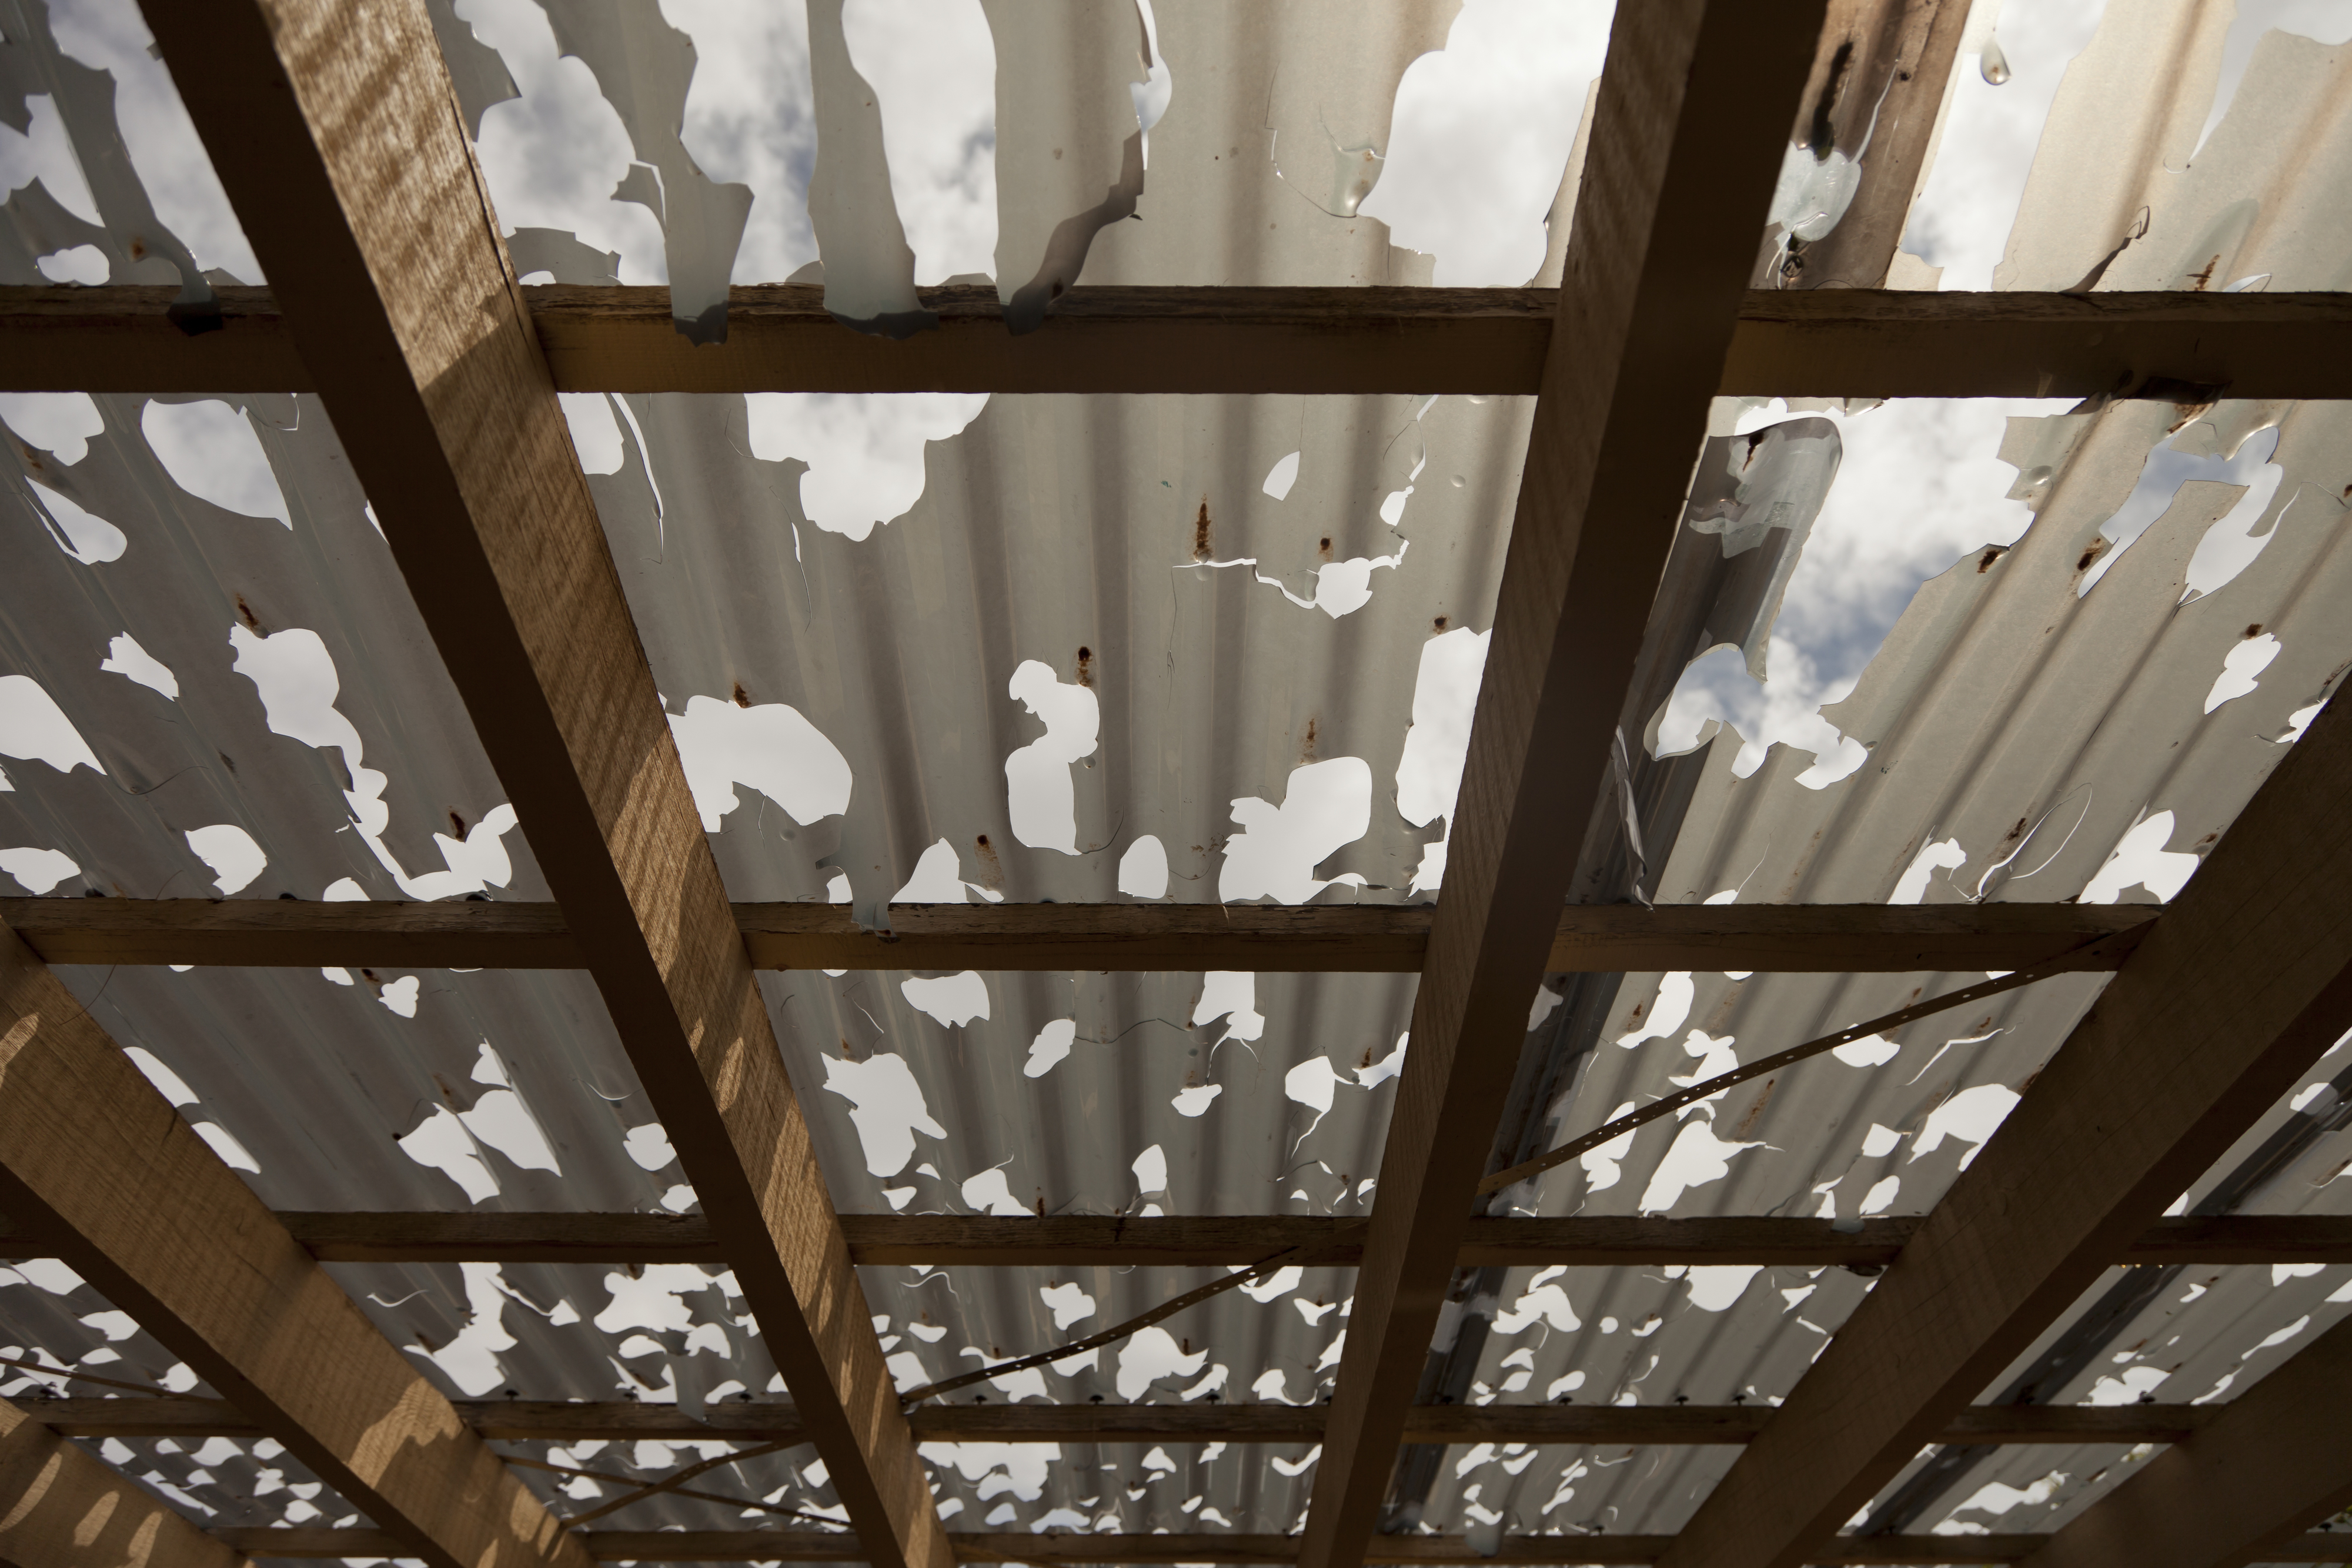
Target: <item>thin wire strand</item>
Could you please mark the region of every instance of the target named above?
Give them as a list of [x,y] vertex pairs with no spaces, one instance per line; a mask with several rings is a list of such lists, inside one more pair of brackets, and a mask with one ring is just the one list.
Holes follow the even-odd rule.
[[570,1516],[567,1522],[575,1527],[653,1496],[677,1490],[685,1482],[722,1465],[776,1452],[795,1445],[787,1442],[775,1441],[750,1448],[704,1459],[686,1467],[656,1481],[643,1485],[634,1491],[583,1513]]
[[[785,1505],[736,1498],[679,1486],[671,1490],[677,1495],[839,1527],[844,1521],[823,1515],[808,1513]],[[525,1456],[509,1454],[499,1456],[509,1464],[564,1475],[583,1477],[629,1486],[640,1485],[639,1479],[562,1465]],[[580,1521],[576,1517],[564,1520],[567,1526]],[[745,1458],[741,1453],[729,1458]]]
[[2137,928],[2089,941],[2044,962],[1874,1018],[1706,1080],[1664,1098],[1540,1155],[1486,1177],[1475,1190],[1483,1197],[1553,1168],[1661,1117],[1727,1089],[1865,1037],[2061,974],[2095,968],[2116,946],[2135,946],[2144,932]]
[[1034,1366],[1058,1362],[1118,1341],[1195,1304],[1271,1273],[1297,1260],[1305,1249],[1293,1247],[1210,1284],[1186,1293],[1125,1322],[1055,1349],[987,1366],[975,1371],[906,1391],[899,1396],[902,1411],[920,1402],[986,1380]]
[[47,1375],[77,1380],[160,1397],[169,1395],[171,1391],[158,1388],[152,1385],[142,1385],[92,1375],[66,1368],[47,1366],[37,1363],[15,1358],[0,1357],[0,1366],[16,1367]]

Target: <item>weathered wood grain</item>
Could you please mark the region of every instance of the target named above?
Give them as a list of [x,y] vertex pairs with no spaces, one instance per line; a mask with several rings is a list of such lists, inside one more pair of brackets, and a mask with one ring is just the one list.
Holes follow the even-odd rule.
[[[950,1537],[960,1562],[970,1563],[1286,1563],[1297,1561],[1297,1537],[1238,1533],[1096,1535],[957,1532]],[[1508,1536],[1490,1553],[1456,1536],[1375,1536],[1363,1561],[1375,1564],[1549,1565],[1651,1563],[1661,1560],[1674,1538],[1655,1535],[1589,1535]],[[854,1561],[841,1535],[804,1531],[751,1530],[736,1531],[583,1531],[591,1557],[599,1562]],[[2019,1562],[2051,1537],[2013,1533],[1961,1536],[1905,1535],[1842,1538],[1817,1553],[1813,1562],[1845,1568],[1867,1564],[1950,1565]],[[260,1558],[330,1558],[383,1555],[392,1547],[378,1531],[299,1529],[225,1529],[215,1532],[224,1542]],[[2279,1545],[2269,1560],[2299,1563],[2341,1562],[2347,1555],[2347,1535],[2315,1533]]]
[[2352,1504],[2352,1456],[2344,1446],[2345,1411],[2352,1401],[2352,1321],[2339,1321],[2312,1343],[2213,1411],[2213,1420],[2184,1442],[2154,1458],[2074,1519],[2025,1561],[2035,1568],[2233,1568],[2277,1559],[2277,1552]]
[[[667,288],[543,287],[520,291],[558,390],[569,392],[951,391],[1086,392],[1536,393],[1553,328],[1554,290],[1521,289],[1077,287],[1035,333],[1013,338],[996,315],[993,290],[934,290],[942,329],[898,342],[850,330],[823,312],[820,287],[772,285],[733,289],[728,343],[695,348],[675,333]],[[2228,386],[2239,396],[2352,397],[2352,300],[2340,294],[1894,292],[1843,287],[1813,292],[1751,291],[1745,297],[1715,391],[1724,394],[1855,396],[2172,395],[2182,385]],[[139,393],[317,391],[278,302],[269,289],[222,289],[225,329],[190,337],[165,316],[173,288],[0,287],[0,391],[82,391]],[[1861,235],[1851,214],[1819,249]]]
[[1655,0],[1617,9],[1598,90],[1563,276],[1460,787],[1445,881],[1412,1010],[1412,1039],[1381,1155],[1380,1183],[1300,1552],[1305,1568],[1338,1568],[1363,1561],[1372,1537],[1521,1045],[1528,1009],[1550,957],[1545,929],[1566,902],[1581,841],[1599,800],[1650,608],[1681,513],[1750,263],[1822,20],[1823,0]]
[[[853,1262],[862,1266],[928,1265],[944,1268],[1228,1267],[1294,1249],[1311,1266],[1356,1267],[1360,1261],[1367,1220],[1304,1216],[992,1218],[982,1216],[845,1215],[841,1219]],[[1480,1218],[1465,1222],[1459,1266],[1650,1267],[1702,1264],[1882,1267],[1896,1258],[1921,1221],[1899,1217],[1863,1219],[1842,1230],[1824,1219],[1773,1217],[1576,1217],[1549,1218]],[[614,1213],[278,1212],[274,1218],[320,1262],[726,1263],[726,1250],[703,1217]],[[2126,1242],[2111,1260],[2120,1264],[2246,1264],[2352,1261],[2352,1216],[2301,1215],[2163,1218]],[[47,1241],[0,1221],[0,1258],[42,1256]]]
[[885,1568],[945,1568],[950,1558],[804,1123],[707,841],[594,506],[447,78],[425,0],[148,0],[145,15],[428,631],[432,633],[651,1103],[670,1135],[868,1557]]
[[1978,1155],[1791,1393],[1778,1417],[1705,1500],[1664,1561],[1682,1568],[1787,1568],[1811,1561],[1851,1517],[2093,1283],[2109,1261],[2294,1084],[2352,1021],[2352,821],[2339,808],[2352,768],[2352,714],[2330,706],[2305,732]]
[[[896,906],[889,933],[861,929],[845,908],[808,904],[737,904],[730,907],[751,964],[759,968],[1168,971],[1241,967],[1257,972],[1413,973],[1423,962],[1435,907],[1087,904]],[[555,904],[468,901],[431,903],[0,898],[0,915],[49,964],[580,968],[587,960]],[[1547,969],[1555,972],[1721,968],[1771,972],[1918,972],[2029,967],[2085,943],[2160,918],[2151,905],[1997,904],[1570,906],[1559,914]],[[2107,955],[2088,967],[2111,967],[2121,958]]]
[[117,1564],[138,1564],[140,1568],[239,1568],[245,1554],[228,1542],[207,1535],[148,1490],[62,1437],[36,1415],[0,1400],[0,1559],[19,1568],[113,1568]]
[[[1324,1436],[1328,1409],[1321,1406],[1171,1404],[925,1404],[909,1415],[919,1440],[1035,1442],[1312,1443]],[[1487,1406],[1415,1406],[1406,1416],[1406,1441],[1419,1443],[1518,1442],[1597,1446],[1738,1445],[1752,1441],[1773,1413],[1768,1405],[1624,1406],[1502,1403]],[[458,1401],[454,1408],[481,1437],[492,1441],[693,1440],[720,1437],[751,1443],[803,1441],[806,1431],[791,1404],[768,1400],[712,1405],[697,1419],[672,1405],[499,1400]],[[2201,1430],[2219,1416],[2221,1406],[2131,1405],[2116,1406],[1975,1406],[1960,1412],[1934,1440],[1955,1444],[2174,1443]],[[26,1403],[30,1416],[63,1435],[84,1437],[261,1436],[260,1428],[226,1401],[161,1394],[154,1397],[55,1398]]]
[[576,1568],[585,1561],[579,1549],[410,1361],[394,1346],[19,940],[0,928],[0,1207],[163,1344],[315,1474],[435,1568],[474,1568],[486,1560]]

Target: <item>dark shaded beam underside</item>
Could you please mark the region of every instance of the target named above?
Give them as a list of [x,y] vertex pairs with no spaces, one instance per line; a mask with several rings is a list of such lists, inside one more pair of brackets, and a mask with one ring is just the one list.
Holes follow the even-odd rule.
[[[1250,970],[1264,973],[1417,973],[1423,961],[1435,907],[1117,904],[901,905],[891,910],[891,932],[864,931],[840,905],[740,903],[732,910],[754,967],[883,970],[975,968],[993,972]],[[554,968],[581,967],[579,948],[554,904],[457,901],[432,904],[50,897],[0,899],[0,916],[49,965],[193,965],[208,967]],[[1548,972],[1637,972],[1708,968],[1759,972],[1904,973],[2028,967],[2095,939],[2160,919],[2152,905],[1982,904],[1573,906],[1560,913]],[[2091,967],[2112,968],[2123,955],[2113,951]]]
[[[1548,289],[1081,287],[1064,295],[1040,330],[1016,339],[1004,331],[993,288],[943,287],[924,291],[941,326],[900,342],[850,331],[824,312],[821,286],[772,285],[733,288],[727,343],[698,347],[675,332],[667,288],[545,286],[523,290],[558,390],[572,392],[897,392],[1533,394],[1550,337],[1554,293]],[[2352,297],[2344,294],[1958,293],[1840,289],[1748,295],[1717,391],[1725,394],[1911,397],[2177,395],[2180,386],[2229,387],[2240,397],[2352,397]],[[170,287],[0,288],[0,390],[164,393],[313,390],[268,289],[223,288],[221,329],[190,337],[166,317]]]
[[[1226,1267],[1296,1249],[1307,1265],[1353,1267],[1360,1261],[1367,1221],[1318,1217],[1058,1217],[1041,1219],[923,1215],[845,1215],[840,1218],[855,1263],[872,1266],[1001,1267]],[[1916,1218],[1872,1218],[1843,1230],[1829,1220],[1795,1218],[1577,1217],[1547,1218],[1481,1218],[1466,1221],[1460,1257],[1464,1266],[1632,1267],[1684,1264],[1880,1267],[1893,1260],[1922,1223]],[[282,1212],[275,1217],[319,1260],[331,1263],[613,1263],[730,1261],[702,1217],[623,1213]],[[2296,1215],[2161,1218],[2111,1260],[2118,1265],[2352,1262],[2352,1216]],[[47,1255],[43,1237],[0,1221],[0,1258]]]
[[[919,1439],[1012,1443],[1310,1443],[1321,1440],[1328,1411],[1321,1406],[932,1404],[909,1412]],[[1753,1440],[1772,1416],[1769,1405],[1630,1406],[1504,1404],[1415,1407],[1406,1422],[1407,1441],[1418,1443],[1517,1442],[1600,1447],[1740,1445]],[[626,1402],[571,1403],[517,1399],[457,1402],[457,1411],[483,1438],[497,1441],[661,1440],[803,1441],[805,1432],[793,1406],[780,1402],[725,1403],[709,1406],[698,1420],[674,1406]],[[1966,1445],[2178,1443],[2209,1427],[2226,1406],[2133,1405],[2116,1406],[1979,1406],[1961,1413],[1935,1440]],[[260,1428],[226,1400],[161,1395],[152,1397],[23,1399],[29,1415],[62,1435],[82,1437],[260,1436]]]
[[[1249,1534],[1106,1535],[951,1532],[949,1538],[961,1563],[1282,1563],[1296,1561],[1297,1537]],[[680,1562],[716,1561],[856,1562],[854,1539],[811,1531],[590,1531],[582,1533],[590,1555],[599,1561]],[[1482,1553],[1459,1536],[1376,1536],[1365,1562],[1384,1564],[1620,1564],[1654,1563],[1664,1552],[1671,1536],[1509,1537],[1492,1553]],[[1967,1564],[2021,1561],[2051,1538],[2041,1533],[1958,1536],[1911,1535],[1843,1538],[1810,1560],[1822,1564]],[[381,1531],[314,1528],[238,1528],[213,1532],[239,1551],[262,1559],[382,1557],[394,1550]],[[2331,1563],[2352,1557],[2352,1533],[2315,1533],[2287,1544],[2270,1556],[2277,1562]]]

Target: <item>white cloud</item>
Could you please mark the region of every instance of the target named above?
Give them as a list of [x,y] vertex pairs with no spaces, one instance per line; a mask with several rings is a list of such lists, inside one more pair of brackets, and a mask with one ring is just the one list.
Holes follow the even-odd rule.
[[1590,82],[1600,71],[1611,22],[1611,7],[1597,3],[1530,6],[1517,0],[1468,0],[1452,25],[1444,49],[1413,60],[1400,81],[1386,161],[1375,187],[1358,210],[1388,222],[1394,243],[1435,255],[1433,282],[1442,286],[1517,286],[1540,269],[1548,241],[1543,221],[1559,188]]
[[2044,121],[2067,66],[2090,40],[2105,10],[2105,0],[2078,0],[2067,5],[2013,5],[2000,12],[1996,36],[2011,76],[2000,86],[1987,83],[1973,51],[1981,40],[1974,32],[1964,41],[1972,50],[1954,63],[1952,90],[1933,168],[1906,230],[1903,247],[1944,268],[1945,289],[1982,290],[1993,287],[1993,271],[2004,254]]
[[142,413],[142,429],[152,450],[176,484],[189,494],[246,517],[272,518],[291,528],[290,511],[261,444],[247,417],[223,401],[208,399],[184,403],[147,402]]
[[803,512],[815,527],[858,540],[909,511],[925,491],[925,446],[957,435],[977,418],[988,402],[989,393],[882,393],[873,394],[759,392],[747,395],[749,441],[754,456],[770,462],[796,457],[810,465],[800,480]]
[[915,259],[915,281],[926,286],[962,274],[992,275],[998,235],[995,166],[995,47],[979,0],[848,0],[842,16],[852,63],[876,92],[895,204]]

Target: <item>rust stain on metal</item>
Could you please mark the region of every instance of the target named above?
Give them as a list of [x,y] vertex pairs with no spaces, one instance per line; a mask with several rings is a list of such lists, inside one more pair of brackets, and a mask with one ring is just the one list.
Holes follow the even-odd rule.
[[1313,763],[1316,759],[1318,721],[1311,716],[1306,723],[1300,752],[1300,760],[1302,765]]
[[254,612],[241,593],[234,596],[237,617],[248,629],[260,635],[268,635]]
[[1744,1113],[1731,1134],[1734,1140],[1744,1138],[1757,1122],[1773,1096],[1777,1083],[1777,1077],[1766,1079],[1760,1092]]
[[752,706],[751,698],[739,680],[731,685],[731,700],[740,707],[748,708]]
[[1194,526],[1192,558],[1195,561],[1205,561],[1211,559],[1213,551],[1213,523],[1210,514],[1206,495],[1202,498]]
[[1076,683],[1083,687],[1091,688],[1094,684],[1093,654],[1090,647],[1082,645],[1077,651],[1076,661]]
[[1986,573],[1991,565],[2006,552],[2008,547],[1993,546],[1987,549],[1980,557],[1977,570],[1979,575]]
[[1003,873],[1000,858],[986,834],[977,835],[975,845],[982,885],[995,887],[1003,884]]

